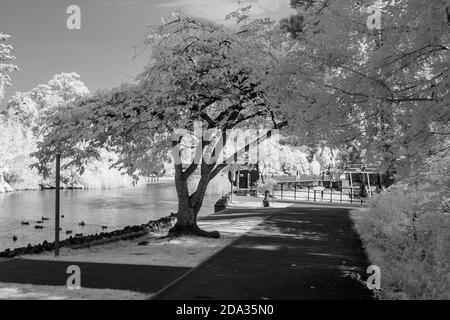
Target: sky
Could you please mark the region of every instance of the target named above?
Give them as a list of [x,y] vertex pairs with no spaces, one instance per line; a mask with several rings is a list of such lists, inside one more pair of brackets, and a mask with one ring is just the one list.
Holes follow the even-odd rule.
[[[81,75],[83,81],[92,92],[101,87],[110,88],[131,80],[142,70],[148,60],[148,54],[144,53],[134,58],[134,46],[140,43],[149,24],[157,23],[160,17],[166,17],[174,10],[208,19],[220,23],[225,23],[224,16],[240,7],[239,0],[61,0],[0,0],[0,32],[11,35],[9,43],[13,45],[19,71],[11,74],[13,85],[6,88],[6,98],[1,102],[0,109],[2,109],[11,95],[18,91],[28,91],[40,84],[46,83],[56,74],[64,72],[75,72]],[[242,5],[251,4],[253,15],[280,19],[295,13],[289,6],[289,0],[246,0]],[[78,5],[81,10],[81,30],[69,30],[65,24],[70,15],[65,12],[70,5]]]

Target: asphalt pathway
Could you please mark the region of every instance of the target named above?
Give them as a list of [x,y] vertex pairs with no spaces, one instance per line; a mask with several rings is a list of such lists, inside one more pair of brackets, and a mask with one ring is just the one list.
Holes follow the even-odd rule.
[[355,279],[356,274],[363,279],[367,279],[366,268],[370,265],[358,235],[354,230],[348,209],[340,208],[300,207],[291,207],[265,212],[261,209],[249,210],[233,210],[230,216],[246,213],[250,215],[271,214],[259,226],[230,245],[182,278],[155,296],[154,299],[296,299],[349,299],[353,300],[372,299],[372,294],[363,283]]

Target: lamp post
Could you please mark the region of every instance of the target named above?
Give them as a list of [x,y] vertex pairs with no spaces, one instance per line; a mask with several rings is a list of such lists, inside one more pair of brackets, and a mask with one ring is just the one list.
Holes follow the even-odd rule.
[[233,185],[236,179],[235,180],[236,176],[235,178],[235,172],[233,171],[232,173],[232,168],[228,169],[230,170],[230,203],[234,202],[233,201]]
[[60,224],[60,154],[56,154],[56,174],[55,195],[55,240],[54,244],[55,248],[55,257],[59,257],[59,244],[60,238],[59,240],[60,232],[59,234]]

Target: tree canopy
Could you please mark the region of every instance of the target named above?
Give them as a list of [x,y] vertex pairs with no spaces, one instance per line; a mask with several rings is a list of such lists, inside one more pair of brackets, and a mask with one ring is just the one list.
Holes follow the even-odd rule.
[[54,76],[51,80],[44,84],[39,85],[27,92],[16,92],[8,101],[4,110],[0,111],[0,127],[2,130],[0,140],[0,170],[3,170],[9,181],[20,188],[37,188],[42,179],[34,170],[30,170],[29,166],[36,160],[29,155],[36,151],[36,144],[41,139],[40,134],[41,125],[45,122],[45,118],[57,108],[63,108],[68,103],[88,93],[89,91],[80,79],[80,76],[75,73],[63,73]]
[[[175,160],[185,151],[198,155],[189,163],[175,162],[175,178],[179,203],[179,218],[175,231],[197,232],[196,216],[202,204],[207,185],[227,164],[218,161],[216,156],[227,142],[227,130],[254,125],[277,128],[287,123],[297,140],[309,145],[326,145],[341,149],[352,148],[352,157],[378,163],[393,172],[403,169],[407,171],[424,163],[426,158],[449,151],[448,25],[445,0],[427,3],[417,0],[398,0],[383,4],[380,29],[368,28],[367,21],[372,3],[340,0],[293,2],[302,19],[300,28],[293,38],[268,19],[250,20],[247,6],[229,14],[226,18],[237,20],[238,28],[229,29],[201,19],[175,14],[150,28],[138,50],[141,54],[150,51],[149,62],[135,82],[110,90],[102,90],[88,97],[79,99],[49,116],[43,130],[45,137],[35,155],[39,161],[37,166],[41,171],[58,153],[81,169],[90,157],[99,157],[99,150],[106,149],[121,155],[114,165],[137,177],[140,171],[149,171],[147,162],[165,155],[172,149]],[[199,172],[201,176],[196,191],[188,190],[187,179],[195,172]],[[188,145],[179,134],[188,132],[195,143]],[[195,123],[201,123],[200,135],[195,133]]]
[[[80,99],[68,107],[58,110],[47,119],[43,130],[45,139],[39,144],[39,150],[35,155],[38,160],[38,168],[42,171],[48,170],[46,164],[50,162],[59,154],[81,169],[90,157],[98,157],[101,149],[113,151],[121,155],[115,166],[135,176],[145,168],[145,162],[158,154],[165,154],[172,149],[178,155],[183,148],[194,149],[197,155],[191,163],[175,163],[175,177],[179,202],[179,224],[190,224],[192,231],[197,232],[195,218],[202,205],[207,185],[227,164],[217,162],[216,154],[220,153],[227,142],[227,130],[240,127],[260,124],[269,128],[278,124],[278,118],[274,112],[279,107],[264,90],[265,80],[272,68],[276,52],[272,52],[263,37],[249,36],[256,27],[247,25],[247,31],[231,30],[204,20],[188,17],[181,14],[174,14],[148,30],[146,37],[138,49],[142,54],[150,49],[149,62],[135,82],[110,90],[102,90],[86,98]],[[177,130],[193,132],[195,122],[201,123],[201,134],[194,137],[195,145],[185,146],[180,137],[173,138]],[[202,174],[196,191],[188,190],[187,180],[196,170]]]
[[27,92],[16,92],[9,100],[5,109],[2,113],[12,120],[22,123],[27,126],[34,127],[38,126],[45,116],[58,108],[65,108],[69,103],[89,94],[89,90],[80,79],[80,75],[73,73],[62,73],[56,75],[45,84],[41,84]]
[[19,69],[14,63],[16,58],[12,54],[13,46],[4,43],[9,40],[10,36],[0,32],[0,103],[4,99],[5,93],[5,87],[11,84],[11,79],[9,73],[10,73]]
[[302,32],[291,43],[291,47],[279,77],[274,77],[274,85],[293,98],[284,105],[290,112],[291,123],[298,134],[307,136],[307,140],[330,145],[357,149],[364,159],[382,164],[386,167],[404,168],[408,171],[415,165],[420,165],[429,155],[448,151],[450,146],[448,142],[449,128],[449,29],[446,11],[447,5],[445,0],[426,2],[418,0],[406,1],[402,0],[386,2],[381,10],[381,29],[368,29],[367,22],[372,1],[355,1],[334,0],[330,1],[295,1],[294,5],[303,18]]

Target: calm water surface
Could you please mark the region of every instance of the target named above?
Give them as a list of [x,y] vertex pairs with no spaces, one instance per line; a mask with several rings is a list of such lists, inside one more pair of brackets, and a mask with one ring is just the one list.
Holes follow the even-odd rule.
[[[61,215],[65,215],[61,220],[61,238],[66,239],[66,230],[72,230],[73,234],[78,233],[89,234],[102,232],[101,225],[109,226],[107,232],[130,225],[142,224],[168,215],[177,211],[176,191],[173,183],[168,182],[127,189],[93,190],[61,190]],[[50,241],[54,239],[54,201],[55,193],[52,189],[47,191],[22,191],[11,193],[0,194],[0,251],[10,248],[25,246],[29,243],[36,244],[45,240]],[[212,213],[217,196],[206,196],[200,215]],[[51,218],[44,222],[42,230],[35,229],[36,221],[42,217]],[[77,224],[83,220],[87,225],[82,227]],[[30,225],[21,225],[21,221],[29,221]],[[12,238],[15,234],[19,239],[14,243]]]

